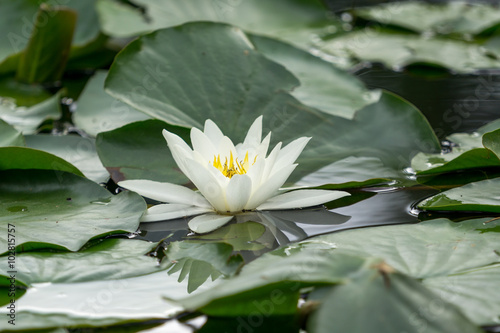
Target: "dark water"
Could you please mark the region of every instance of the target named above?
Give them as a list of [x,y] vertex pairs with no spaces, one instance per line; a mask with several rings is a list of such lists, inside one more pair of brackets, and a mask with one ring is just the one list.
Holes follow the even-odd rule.
[[419,108],[429,121],[434,130],[440,139],[450,134],[460,132],[472,132],[491,121],[500,118],[500,70],[493,70],[483,71],[476,74],[468,74],[454,75],[447,73],[432,73],[428,71],[417,75],[408,70],[401,72],[391,71],[380,66],[362,69],[355,73],[369,88],[382,88],[393,92],[409,101]]

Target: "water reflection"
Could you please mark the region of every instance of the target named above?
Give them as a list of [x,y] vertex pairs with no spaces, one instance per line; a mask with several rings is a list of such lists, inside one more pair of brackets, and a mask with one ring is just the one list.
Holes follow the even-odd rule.
[[250,260],[266,252],[293,242],[297,242],[318,235],[353,228],[392,224],[413,223],[418,222],[418,211],[412,213],[412,209],[415,204],[424,198],[437,193],[437,190],[422,185],[413,187],[396,189],[392,188],[353,190],[352,195],[342,204],[346,205],[329,210],[322,206],[306,209],[277,211],[249,212],[237,215],[229,224],[211,233],[203,235],[197,235],[188,230],[187,218],[141,224],[139,233],[135,238],[156,242],[165,239],[165,245],[177,241],[198,241],[206,243],[223,242],[232,245],[235,251],[242,253],[246,260]]

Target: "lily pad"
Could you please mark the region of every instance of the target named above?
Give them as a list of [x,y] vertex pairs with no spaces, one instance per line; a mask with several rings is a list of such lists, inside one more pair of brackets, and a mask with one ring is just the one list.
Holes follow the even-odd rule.
[[356,111],[371,103],[377,102],[380,97],[380,90],[369,91],[360,80],[330,63],[314,56],[309,53],[274,39],[250,35],[250,39],[260,53],[272,60],[283,65],[300,80],[301,85],[292,91],[291,95],[304,104],[333,115],[349,119],[353,119]]
[[115,129],[132,122],[149,119],[149,116],[114,98],[104,92],[104,81],[108,72],[100,70],[96,72],[92,78],[90,78],[86,86],[78,99],[76,112],[73,115],[73,120],[76,126],[82,129],[88,134],[95,137],[98,133]]
[[[59,327],[98,327],[159,319],[168,319],[180,313],[182,309],[179,305],[172,302],[168,302],[163,299],[162,294],[168,294],[170,298],[177,299],[187,296],[186,283],[179,283],[177,275],[168,275],[166,271],[162,271],[137,277],[111,280],[103,280],[73,283],[53,283],[39,284],[32,288],[29,288],[25,295],[16,302],[16,322],[15,329],[23,332],[28,329],[35,329]],[[0,324],[0,330],[13,329],[4,319]],[[8,309],[1,307],[0,314],[4,317]],[[212,287],[213,283],[199,288],[200,291]]]
[[0,118],[13,126],[24,134],[32,134],[36,132],[41,123],[48,119],[57,119],[61,116],[60,99],[60,95],[59,93],[39,103],[29,107],[19,106],[9,98],[0,98]]
[[302,287],[318,284],[333,284],[346,282],[351,276],[356,274],[368,264],[365,260],[354,256],[346,255],[332,255],[331,251],[319,250],[301,253],[288,257],[280,255],[267,254],[245,266],[239,275],[222,283],[218,286],[198,295],[186,298],[179,301],[186,309],[191,310],[201,309],[205,314],[221,316],[238,316],[251,313],[256,310],[262,313],[264,305],[266,308],[266,315],[279,315],[295,313],[297,309],[296,303],[270,301],[270,299],[291,297],[290,302]]
[[481,69],[500,68],[500,61],[490,55],[487,50],[476,43],[440,37],[429,37],[380,28],[367,28],[361,30],[357,30],[323,42],[318,47],[326,54],[343,59],[351,59],[353,64],[357,64],[361,62],[370,62],[381,63],[390,68],[397,70],[410,65],[423,64],[428,66],[442,68],[461,73],[469,73]]
[[500,213],[500,178],[497,178],[470,183],[466,185],[448,190],[426,199],[419,203],[418,207],[425,210],[442,211],[470,211],[489,212]]
[[33,24],[33,30],[31,34],[30,40],[25,50],[21,54],[16,76],[17,80],[27,83],[52,83],[60,80],[62,76],[69,54],[77,19],[77,13],[71,9],[58,7],[53,8],[42,3]]
[[25,144],[24,138],[20,132],[7,123],[1,119],[0,120],[0,147],[11,146],[24,146]]
[[48,170],[9,170],[1,172],[0,193],[1,228],[3,233],[0,237],[0,242],[5,249],[7,245],[7,225],[15,226],[15,244],[18,252],[41,248],[54,248],[75,251],[79,249],[89,240],[93,238],[119,232],[135,232],[138,226],[140,218],[146,207],[144,200],[137,194],[130,192],[125,192],[115,196],[94,182],[70,173]]
[[322,34],[338,28],[338,21],[333,16],[326,18],[326,9],[320,1],[276,0],[271,2],[263,0],[246,1],[238,0],[231,1],[219,0],[204,2],[193,0],[187,0],[180,2],[175,2],[167,0],[133,0],[132,3],[144,9],[145,13],[141,15],[135,7],[119,5],[117,1],[101,0],[98,4],[98,9],[104,32],[112,37],[129,37],[163,28],[171,27],[194,21],[206,21],[226,23],[240,27],[248,31],[287,40],[292,43],[304,45],[308,44],[312,34]]
[[[482,218],[456,223],[446,219],[429,220],[415,225],[401,225],[367,228],[356,230],[349,230],[339,233],[315,237],[310,241],[323,242],[343,251],[349,251],[356,255],[381,258],[390,266],[400,272],[415,278],[432,281],[435,279],[452,281],[455,275],[465,274],[470,271],[485,269],[491,265],[500,262],[500,258],[497,254],[500,248],[500,234],[496,232],[485,232],[499,225],[500,220],[492,220],[488,218]],[[438,296],[442,287],[437,287],[435,303],[444,304],[440,302],[451,302],[461,309],[468,319],[478,325],[498,324],[500,321],[496,310],[500,305],[497,298],[492,298],[490,293],[484,293],[484,285],[481,281],[482,275],[477,275],[478,281],[471,280],[476,276],[471,273],[469,283],[476,289],[471,289],[469,293],[474,293],[478,296],[470,301],[464,298],[455,298],[447,296],[442,298]],[[488,282],[495,290],[500,287],[499,280],[495,279]],[[290,248],[309,246],[306,241]],[[479,297],[485,297],[483,301],[477,302]],[[478,312],[482,312],[480,316],[475,316]],[[470,311],[473,306],[477,308]],[[492,301],[495,305],[491,306]]]
[[[33,24],[36,19],[36,14],[41,3],[53,4],[53,2],[48,0],[41,1],[31,0],[20,0],[15,2],[3,1],[0,5],[0,10],[6,18],[1,22],[2,31],[9,31],[0,37],[0,73],[15,71],[19,60],[18,54],[27,46],[33,28]],[[76,10],[78,14],[78,19],[72,44],[76,47],[83,47],[98,37],[100,28],[95,7],[96,0],[83,1],[75,0],[66,0],[57,4],[59,4]]]
[[393,25],[409,29],[418,32],[434,32],[440,34],[479,34],[487,29],[492,28],[500,24],[500,12],[496,6],[492,6],[488,4],[459,2],[450,2],[442,4],[434,4],[418,1],[407,1],[405,2],[394,2],[366,8],[361,8],[354,10],[354,14],[365,19],[379,22],[385,24]]
[[500,122],[495,121],[482,127],[476,132],[471,134],[463,133],[456,133],[446,138],[459,146],[453,147],[451,152],[444,154],[430,154],[420,153],[415,156],[411,163],[412,167],[417,173],[417,175],[425,175],[436,174],[461,170],[477,168],[496,167],[500,166],[500,155],[498,152],[498,142],[500,142]]
[[84,175],[75,166],[63,159],[50,153],[35,149],[23,147],[0,147],[0,170],[18,169],[22,169],[26,170],[29,169],[52,170],[56,172],[70,172],[80,176]]
[[500,264],[495,264],[479,268],[465,271],[459,273],[441,277],[428,278],[423,280],[423,284],[427,287],[431,289],[443,299],[456,304],[460,304],[462,310],[468,317],[473,318],[475,322],[483,324],[488,323],[492,325],[498,325],[500,322],[500,302],[497,301],[500,299],[500,290],[498,287],[498,277],[500,273]]
[[189,141],[189,130],[185,128],[173,126],[169,125],[162,121],[156,120],[146,120],[144,121],[132,123],[112,131],[99,133],[96,139],[97,151],[102,162],[111,175],[111,178],[116,182],[126,179],[148,179],[158,181],[164,181],[182,184],[188,184],[189,180],[178,168],[172,157],[162,133],[163,128],[180,136],[184,139]]
[[[78,252],[61,253],[39,252],[17,253],[15,267],[17,272],[16,279],[28,285],[47,282],[54,283],[73,283],[91,281],[120,279],[152,273],[161,269],[158,263],[158,259],[144,255],[152,250],[155,244],[143,241],[124,239],[99,240]],[[0,274],[8,276],[7,260],[0,263]]]
[[[438,296],[432,292],[416,280],[401,274],[373,270],[364,272],[345,285],[334,287],[326,296],[319,308],[308,322],[308,330],[316,333],[345,332],[359,333],[368,332],[378,332],[393,333],[406,332],[410,333],[427,332],[439,333],[443,332],[482,332],[482,330],[467,319],[458,308],[440,300],[439,316],[432,310]],[[353,316],[358,316],[363,320],[353,320]]]
[[[352,121],[307,107],[288,94],[300,82],[282,66],[267,59],[257,52],[244,34],[236,28],[221,24],[207,23],[192,23],[172,29],[165,29],[142,37],[128,45],[118,56],[109,73],[106,83],[107,90],[112,95],[154,117],[167,122],[188,127],[201,127],[206,119],[211,119],[235,142],[242,141],[245,131],[259,115],[264,115],[264,132],[272,131],[272,141],[288,143],[299,136],[309,136],[313,138],[298,161],[300,167],[295,171],[292,182],[332,162],[351,156],[377,156],[387,168],[403,169],[413,154],[419,151],[435,151],[439,149],[439,143],[427,121],[415,107],[390,93],[382,93],[379,100],[360,109]],[[128,166],[127,156],[113,152],[114,148],[110,145],[106,150],[110,154],[100,154],[106,167]],[[147,169],[154,163],[160,167],[156,154],[146,153],[150,146],[143,145],[144,158],[132,157],[135,148],[127,149],[129,157]],[[172,45],[183,45],[183,49],[193,50],[189,54],[179,53],[179,48]],[[136,137],[147,135],[157,135],[138,131]],[[159,170],[163,173],[168,171],[164,162]],[[105,161],[107,155],[116,162]],[[392,128],[381,132],[380,128]],[[136,75],[147,71],[144,76]],[[101,144],[98,139],[98,152]]]
[[107,181],[109,174],[100,161],[95,148],[95,140],[90,138],[85,138],[74,135],[57,136],[45,135],[33,135],[25,137],[27,146],[33,148],[49,152],[69,162],[79,169],[88,178],[98,183]]

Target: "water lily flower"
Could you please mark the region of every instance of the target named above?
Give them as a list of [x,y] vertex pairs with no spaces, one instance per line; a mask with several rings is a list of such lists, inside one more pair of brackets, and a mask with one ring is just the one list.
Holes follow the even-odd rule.
[[147,180],[129,180],[118,182],[119,186],[137,192],[143,196],[165,203],[156,205],[148,209],[142,218],[141,222],[150,222],[197,215],[188,222],[190,229],[198,233],[207,233],[229,222],[234,215],[246,211],[279,210],[316,206],[351,194],[341,191],[300,189],[283,193],[280,189],[298,164],[294,163],[310,139],[306,137],[298,138],[282,148],[282,143],[278,143],[268,155],[271,132],[262,141],[262,115],[252,124],[243,143],[235,145],[210,119],[205,122],[204,131],[192,127],[190,134],[192,148],[178,136],[166,130],[163,133],[173,157],[180,170],[190,179],[198,191],[174,184]]

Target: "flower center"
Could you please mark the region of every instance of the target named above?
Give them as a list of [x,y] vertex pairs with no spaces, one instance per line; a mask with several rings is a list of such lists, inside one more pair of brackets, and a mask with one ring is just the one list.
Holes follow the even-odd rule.
[[213,166],[219,170],[225,177],[230,178],[237,174],[246,174],[248,169],[250,165],[248,159],[248,153],[247,151],[243,161],[238,161],[238,159],[233,157],[232,151],[230,154],[229,162],[226,156],[224,163],[221,163],[220,154],[214,157]]

